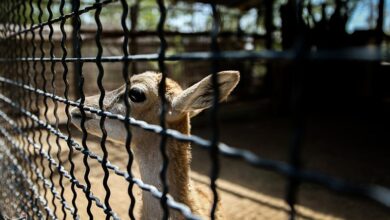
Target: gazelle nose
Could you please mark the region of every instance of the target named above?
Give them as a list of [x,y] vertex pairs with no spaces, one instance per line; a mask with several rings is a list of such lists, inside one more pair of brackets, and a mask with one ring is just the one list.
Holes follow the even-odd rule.
[[[81,120],[83,117],[83,115],[78,107],[73,107],[75,108],[72,108],[70,113],[72,118]],[[85,111],[84,110],[85,115],[85,119],[88,120],[88,119],[92,119],[94,118],[92,113]]]

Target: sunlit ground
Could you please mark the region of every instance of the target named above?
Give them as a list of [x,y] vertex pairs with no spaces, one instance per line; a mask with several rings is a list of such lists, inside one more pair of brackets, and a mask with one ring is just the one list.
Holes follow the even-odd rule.
[[[361,119],[351,116],[314,115],[309,117],[307,131],[302,154],[304,167],[317,170],[330,175],[360,182],[389,185],[388,166],[386,159],[389,155],[384,146],[389,144],[384,137],[383,122],[374,118],[365,118]],[[286,185],[286,178],[271,172],[254,168],[243,162],[221,157],[221,174],[218,182],[223,210],[227,219],[287,219],[288,208],[284,201]],[[221,141],[236,147],[248,149],[263,157],[285,161],[288,156],[288,148],[291,138],[291,125],[288,118],[269,116],[262,111],[262,103],[249,103],[250,108],[242,105],[240,111],[252,110],[243,116],[235,112],[236,117],[226,120],[232,110],[225,109],[237,109],[235,105],[245,104],[233,104],[222,107],[221,114],[222,121],[220,137]],[[329,191],[319,186],[304,184],[299,187],[297,211],[299,219],[386,219],[388,213],[371,203],[360,199],[345,197]],[[110,172],[109,184],[111,191],[110,205],[121,218],[126,219],[129,205],[129,197],[127,193],[127,182],[121,177]],[[210,168],[208,153],[197,146],[193,146],[192,179],[198,184],[202,185],[206,188],[209,182],[208,176]],[[87,159],[91,170],[89,177],[92,184],[92,192],[103,201],[105,193],[102,183],[103,175],[101,165],[94,160]],[[124,171],[129,158],[123,146],[112,144],[108,142],[109,160]],[[193,133],[206,138],[210,138],[211,130],[203,122],[207,113],[194,122]],[[76,166],[75,175],[84,185],[84,174],[83,155],[77,152],[71,157]],[[81,219],[87,219],[86,211],[87,201],[82,191],[77,189],[77,205]],[[92,152],[102,155],[100,144],[97,138],[89,136],[88,146]],[[66,143],[60,142],[63,149],[61,157],[65,167],[69,172],[70,167]],[[70,204],[72,197],[70,180],[64,179],[65,197]],[[136,185],[133,190],[137,199],[135,214],[139,217],[140,199],[141,195],[139,189]],[[92,210],[97,219],[103,218],[104,213],[92,203]],[[51,135],[50,142],[52,149],[52,155],[56,155],[55,137]],[[72,127],[72,132],[76,139],[80,143],[81,134]],[[57,190],[61,190],[58,181],[59,175],[55,173],[54,178]],[[45,174],[49,178],[49,168],[44,159]],[[63,216],[58,207],[58,216]],[[139,173],[134,165],[134,173]],[[61,207],[57,199],[56,206]],[[43,135],[45,140],[46,131]],[[61,126],[62,131],[66,130]]]

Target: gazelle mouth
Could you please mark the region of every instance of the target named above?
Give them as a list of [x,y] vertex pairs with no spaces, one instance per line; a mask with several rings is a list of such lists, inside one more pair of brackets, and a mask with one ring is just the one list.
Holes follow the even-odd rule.
[[86,114],[83,114],[86,116],[82,117],[84,116],[79,112],[72,112],[71,114],[72,118],[79,120],[83,120],[81,119],[85,118],[83,119],[88,120],[92,119],[94,118],[90,115]]

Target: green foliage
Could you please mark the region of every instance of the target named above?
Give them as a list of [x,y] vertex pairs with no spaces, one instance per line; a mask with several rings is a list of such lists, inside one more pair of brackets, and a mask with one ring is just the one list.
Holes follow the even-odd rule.
[[[206,31],[211,29],[212,19],[210,6],[206,4],[198,3],[191,4],[182,2],[174,3],[171,1],[166,1],[167,11],[167,18],[165,24],[165,30],[189,32]],[[30,18],[31,12],[31,8],[29,4],[26,5],[26,10],[23,12],[22,7],[18,13],[21,15],[21,21],[35,24],[48,21],[49,17],[49,9],[53,12],[53,18],[60,17],[60,5],[59,1],[54,1],[49,5],[48,0],[37,1],[37,0],[32,3],[33,8],[32,21]],[[137,26],[137,30],[155,30],[160,18],[160,12],[155,0],[128,0],[129,7],[133,6],[137,4],[139,7],[139,14]],[[123,12],[120,2],[117,2],[106,5],[101,12],[100,17],[103,24],[109,24],[110,28],[121,28],[120,20]],[[236,31],[239,23],[238,16],[241,12],[236,9],[232,9],[224,7],[219,7],[221,13],[222,25],[222,30]],[[95,9],[80,16],[83,25],[95,25]],[[82,9],[97,2],[93,0],[82,0],[79,8]],[[71,13],[72,9],[70,1],[66,1],[64,11],[65,15]],[[256,30],[256,24],[246,22],[245,29]],[[130,18],[128,22],[130,25]]]

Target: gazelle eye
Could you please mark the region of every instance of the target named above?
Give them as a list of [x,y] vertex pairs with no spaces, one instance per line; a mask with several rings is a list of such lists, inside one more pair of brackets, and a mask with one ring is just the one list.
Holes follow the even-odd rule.
[[130,99],[134,102],[142,102],[146,100],[146,97],[144,93],[141,89],[137,88],[131,88],[129,94]]

